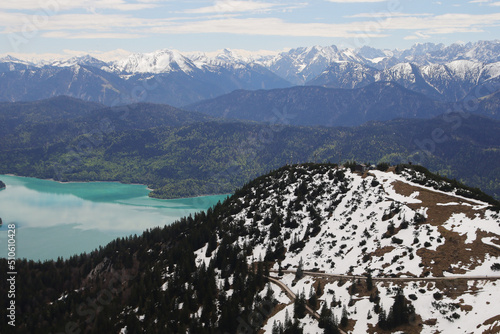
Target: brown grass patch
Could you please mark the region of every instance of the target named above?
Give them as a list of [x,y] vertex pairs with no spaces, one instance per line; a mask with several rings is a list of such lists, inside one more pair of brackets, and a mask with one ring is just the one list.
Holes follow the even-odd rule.
[[382,248],[380,248],[369,254],[372,256],[382,257],[383,256],[388,253],[392,252],[395,248],[394,246],[386,246]]
[[344,328],[340,326],[338,327],[344,330],[345,332],[349,333],[353,331],[356,323],[357,321],[349,318],[347,326]]
[[[422,248],[417,251],[417,255],[422,258],[423,272],[429,271],[435,276],[443,276],[444,270],[453,274],[464,274],[467,270],[451,267],[460,262],[472,269],[479,265],[479,260],[483,260],[486,253],[495,254],[500,254],[498,250],[491,249],[494,248],[486,245],[481,242],[482,237],[497,235],[489,233],[478,231],[476,239],[472,244],[464,244],[468,236],[459,234],[441,226],[454,214],[462,213],[472,220],[477,216],[484,217],[484,210],[475,210],[471,205],[476,206],[476,203],[461,198],[431,190],[413,186],[401,181],[392,182],[395,192],[405,196],[409,196],[418,191],[417,199],[423,203],[410,203],[406,205],[415,210],[423,207],[427,207],[427,218],[426,223],[438,227],[438,231],[444,237],[445,243],[437,247],[436,251]],[[455,201],[458,205],[449,205],[445,206],[437,205],[439,203],[450,203]]]
[[473,310],[473,307],[470,305],[466,305],[460,304],[460,309],[463,311],[469,312]]
[[260,330],[256,333],[260,334],[264,334],[263,326],[264,328],[267,324],[270,318],[271,318],[276,315],[276,314],[282,310],[287,306],[293,303],[291,302],[287,304],[279,304],[275,306],[273,310],[267,318],[262,325]]
[[[368,324],[368,328],[367,333],[373,334],[377,333],[378,334],[386,334],[402,331],[403,333],[410,334],[418,334],[422,332],[424,322],[423,322],[421,317],[420,315],[416,315],[416,317],[410,324],[399,326],[391,330],[384,330],[380,329],[378,325],[374,326],[372,324]],[[377,316],[376,313],[375,316]]]
[[491,327],[487,329],[482,332],[484,334],[496,334],[500,333],[500,315],[495,316],[487,320],[482,325],[489,326]]

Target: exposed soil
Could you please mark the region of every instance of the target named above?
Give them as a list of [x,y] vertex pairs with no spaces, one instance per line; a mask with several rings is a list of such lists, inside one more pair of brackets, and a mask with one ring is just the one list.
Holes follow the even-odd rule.
[[265,325],[266,326],[269,319],[271,318],[286,307],[287,306],[291,304],[293,302],[291,302],[287,304],[279,304],[275,306],[273,310],[269,315],[265,321],[262,325],[262,327],[257,333],[259,334],[263,334],[266,332],[262,329]]
[[485,321],[482,325],[487,326],[489,327],[481,333],[486,334],[496,334],[500,333],[500,315],[498,315]]
[[[422,207],[427,207],[427,219],[425,223],[438,227],[438,230],[444,238],[446,242],[438,247],[436,251],[423,248],[417,251],[417,255],[421,257],[424,270],[424,273],[428,271],[435,276],[443,276],[444,271],[454,274],[465,274],[465,270],[453,265],[467,266],[470,269],[475,269],[485,257],[487,253],[496,256],[500,256],[500,251],[481,242],[481,238],[489,236],[494,237],[494,234],[478,231],[477,236],[474,242],[466,245],[467,236],[449,230],[441,226],[454,214],[462,213],[471,219],[484,216],[484,209],[478,210],[473,208],[478,205],[471,201],[450,195],[418,187],[399,181],[392,182],[395,192],[405,196],[409,196],[418,191],[417,199],[423,203],[412,203],[406,204],[413,209],[418,209]],[[450,202],[459,203],[456,205],[446,205],[448,206],[436,205],[439,203],[452,203]]]

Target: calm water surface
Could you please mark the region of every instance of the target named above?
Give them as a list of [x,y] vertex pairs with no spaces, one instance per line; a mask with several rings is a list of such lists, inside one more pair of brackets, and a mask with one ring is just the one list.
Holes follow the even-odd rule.
[[66,258],[72,255],[90,251],[118,237],[138,234],[151,227],[167,225],[186,215],[207,209],[226,197],[225,195],[169,200],[152,199],[147,196],[149,192],[146,186],[104,182],[90,183],[60,183],[52,181],[21,177],[0,175],[0,179],[7,185],[6,189],[0,191],[0,216],[4,222],[0,230],[0,257],[6,257],[7,227],[9,223],[16,223],[16,257],[38,260],[55,259],[60,256]]

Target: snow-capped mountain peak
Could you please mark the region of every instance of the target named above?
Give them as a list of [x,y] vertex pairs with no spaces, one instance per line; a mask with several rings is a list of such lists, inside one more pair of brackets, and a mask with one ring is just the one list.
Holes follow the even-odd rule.
[[108,64],[105,62],[93,57],[89,55],[85,55],[83,56],[77,56],[64,60],[58,60],[50,62],[48,65],[59,67],[69,67],[73,66],[78,65],[90,66],[99,68],[106,67]]
[[154,74],[179,71],[187,73],[192,72],[196,67],[192,61],[177,51],[167,49],[163,49],[150,53],[139,53],[133,54],[122,60],[115,62],[111,67],[112,70],[128,73],[156,73]]

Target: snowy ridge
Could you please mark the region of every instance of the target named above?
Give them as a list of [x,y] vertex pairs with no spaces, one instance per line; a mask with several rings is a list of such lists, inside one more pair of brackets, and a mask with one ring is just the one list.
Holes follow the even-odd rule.
[[[500,277],[493,269],[494,264],[500,262],[500,250],[495,252],[493,242],[500,239],[500,214],[488,208],[488,203],[443,191],[414,182],[416,173],[373,170],[363,174],[329,165],[300,165],[286,167],[258,179],[236,194],[229,209],[231,214],[223,221],[239,234],[234,246],[248,251],[242,253],[249,265],[257,261],[270,261],[273,275],[298,295],[305,292],[306,300],[321,287],[322,291],[318,298],[317,313],[325,306],[330,307],[335,319],[340,319],[345,313],[350,320],[344,331],[352,333],[365,333],[377,327],[379,309],[388,313],[399,288],[415,309],[416,316],[409,325],[419,327],[422,333],[446,332],[468,333],[478,328],[494,330],[500,327],[499,315],[500,301],[495,296],[500,292],[498,282],[487,277]],[[263,329],[268,333],[294,315],[293,301],[276,285],[269,284],[260,295],[271,294],[284,307],[265,322]],[[309,314],[299,320],[305,333],[323,333],[316,320]],[[208,244],[195,252],[197,265],[208,264],[216,258],[217,248],[207,256]],[[366,290],[364,279],[351,279],[349,275],[366,275],[369,271],[373,277],[374,287],[371,292]],[[295,273],[300,266],[302,270],[311,271],[301,278],[297,278]],[[455,280],[461,277],[464,284],[458,285]],[[281,276],[275,276],[282,269],[287,271]],[[342,279],[334,275],[346,275]],[[451,275],[454,281],[446,280]]]
[[335,45],[325,47],[317,46],[296,48],[289,51],[280,53],[275,57],[262,63],[273,72],[295,84],[303,84],[308,81],[313,79],[320,74],[329,66],[335,62],[349,61],[359,63],[365,63],[364,58],[356,54],[355,50],[349,49],[339,50]]
[[[270,187],[276,188],[279,183],[279,193],[270,189],[254,189],[256,197],[251,196],[240,200],[248,203],[247,208],[232,216],[230,220],[251,230],[260,230],[258,240],[252,233],[239,239],[239,245],[252,244],[255,250],[248,260],[269,257],[269,252],[285,246],[288,250],[281,264],[283,268],[294,268],[302,257],[306,268],[336,274],[351,274],[360,275],[371,269],[376,276],[405,276],[409,277],[432,276],[432,266],[422,266],[421,252],[434,252],[447,241],[436,225],[424,223],[429,210],[419,198],[419,188],[442,194],[443,198],[451,197],[459,208],[475,211],[474,217],[469,218],[458,209],[441,225],[460,234],[464,229],[474,234],[480,230],[493,235],[499,235],[500,216],[487,208],[487,203],[444,192],[409,181],[405,174],[399,175],[389,172],[371,171],[369,175],[364,177],[347,169],[332,169],[324,173],[312,172],[293,182],[294,177],[285,172],[280,179],[274,181]],[[396,181],[414,189],[411,194],[405,196],[394,189]],[[276,220],[281,221],[279,235],[274,235],[270,225]],[[491,271],[485,263],[482,267],[485,275]],[[456,221],[463,221],[459,228]],[[458,270],[450,274],[459,274]],[[258,194],[266,194],[261,198]],[[278,269],[277,263],[273,269]]]
[[140,54],[140,53],[133,54],[126,58],[116,62],[109,67],[111,71],[131,73],[164,73],[176,71],[181,71],[187,73],[192,72],[196,67],[193,62],[178,52],[173,50],[164,49],[149,53]]
[[350,69],[344,70],[334,63],[314,79],[306,84],[313,85],[320,85],[335,88],[342,88],[361,87],[377,81],[395,81],[404,87],[429,96],[433,98],[454,101],[460,100],[470,93],[479,94],[474,88],[484,84],[491,84],[490,90],[498,86],[498,81],[500,74],[500,62],[486,64],[469,60],[457,60],[452,62],[441,64],[430,64],[423,66],[407,62],[398,64],[382,70],[355,63],[347,63],[343,66]]
[[[249,89],[283,88],[292,85],[320,85],[333,88],[359,88],[376,81],[395,81],[405,87],[435,99],[449,101],[459,101],[471,94],[487,95],[497,89],[500,79],[500,40],[445,46],[431,43],[417,44],[408,50],[381,50],[365,46],[359,49],[341,48],[334,45],[322,46],[300,47],[274,54],[267,52],[259,53],[241,50],[226,49],[212,53],[190,52],[182,53],[175,50],[163,49],[148,53],[137,53],[116,61],[107,63],[89,56],[75,57],[68,60],[28,62],[8,56],[0,59],[0,71],[20,71],[28,66],[41,69],[50,68],[65,68],[77,65],[96,67],[114,74],[125,80],[134,75],[150,74],[155,75],[173,73],[183,73],[190,77],[203,82],[215,80],[219,77],[240,80],[234,87],[225,87],[221,90],[226,93],[238,88]],[[183,75],[175,77],[184,86]],[[224,82],[222,86],[231,84]],[[260,78],[266,78],[263,83]]]

